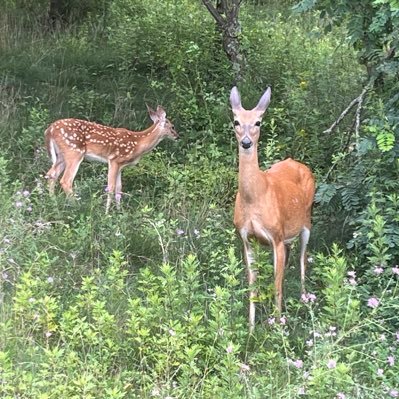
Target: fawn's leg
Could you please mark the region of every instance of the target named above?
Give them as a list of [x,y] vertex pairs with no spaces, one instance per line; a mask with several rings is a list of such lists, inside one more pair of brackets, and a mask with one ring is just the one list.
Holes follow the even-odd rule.
[[73,195],[73,182],[78,170],[81,163],[84,157],[83,154],[74,153],[76,154],[70,155],[69,154],[68,158],[64,159],[65,165],[65,170],[63,175],[60,181],[60,183],[64,191],[69,195]]

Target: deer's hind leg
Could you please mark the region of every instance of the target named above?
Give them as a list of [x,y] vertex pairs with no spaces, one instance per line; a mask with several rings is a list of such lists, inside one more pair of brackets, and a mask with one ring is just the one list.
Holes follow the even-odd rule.
[[46,174],[46,179],[48,179],[48,187],[50,195],[53,195],[55,191],[55,186],[58,179],[62,172],[64,171],[65,167],[65,163],[62,157],[60,155],[54,164],[52,166]]
[[84,155],[80,153],[75,153],[73,154],[69,154],[67,159],[65,159],[65,170],[63,175],[60,181],[60,183],[64,191],[68,195],[73,195],[73,182],[78,170],[80,165],[84,158]]
[[304,227],[300,234],[300,255],[301,277],[301,290],[303,295],[305,292],[305,276],[307,263],[306,250],[309,239],[310,234],[310,230],[306,227]]
[[49,139],[47,143],[47,148],[50,156],[52,160],[52,165],[46,174],[45,178],[48,179],[48,187],[50,195],[54,195],[55,186],[56,182],[61,174],[65,168],[65,162],[61,152],[59,152],[57,147],[53,140]]

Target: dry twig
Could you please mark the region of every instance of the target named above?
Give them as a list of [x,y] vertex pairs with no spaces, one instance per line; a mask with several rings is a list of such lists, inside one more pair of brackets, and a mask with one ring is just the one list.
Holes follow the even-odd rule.
[[356,115],[356,119],[355,130],[356,139],[359,135],[360,123],[360,119],[363,102],[366,94],[372,87],[374,83],[374,79],[370,79],[370,80],[367,84],[363,89],[360,95],[353,100],[351,102],[348,106],[340,115],[334,123],[327,129],[322,132],[328,134],[332,132],[349,112],[357,103]]

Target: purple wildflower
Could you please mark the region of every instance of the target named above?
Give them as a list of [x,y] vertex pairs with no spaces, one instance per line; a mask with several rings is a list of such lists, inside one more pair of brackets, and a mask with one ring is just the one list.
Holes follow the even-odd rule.
[[382,274],[384,270],[381,266],[376,266],[378,267],[375,267],[373,271],[374,273],[374,274],[378,275]]
[[305,303],[311,303],[315,302],[316,298],[316,295],[312,293],[303,293],[301,296],[302,301]]
[[397,264],[396,266],[391,269],[393,274],[395,275],[399,275],[399,268]]
[[395,360],[394,356],[388,356],[387,359],[388,364],[391,366],[393,366],[395,364]]
[[368,299],[367,306],[368,306],[374,309],[378,307],[380,302],[378,298],[374,297],[372,297]]
[[399,397],[399,391],[395,389],[391,389],[389,392],[389,395],[394,398],[395,398]]
[[327,363],[327,367],[330,369],[334,369],[335,368],[337,364],[336,360],[332,359],[329,359]]
[[250,366],[246,364],[242,363],[240,363],[239,368],[240,366],[240,371],[244,373],[245,372],[249,372],[250,370]]
[[292,361],[292,363],[295,367],[299,369],[303,367],[303,361],[300,359],[296,359],[298,360]]
[[329,329],[329,331],[323,336],[328,337],[333,337],[337,335],[336,331],[336,327],[334,326],[330,326]]
[[298,391],[298,395],[305,395],[306,393],[305,389],[304,387],[300,387]]

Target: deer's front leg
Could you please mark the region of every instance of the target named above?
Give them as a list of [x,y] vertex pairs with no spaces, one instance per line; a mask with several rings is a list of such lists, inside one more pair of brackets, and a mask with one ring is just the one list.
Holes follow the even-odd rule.
[[249,327],[251,334],[254,330],[255,324],[255,314],[256,310],[255,305],[255,299],[257,295],[257,291],[254,287],[257,277],[258,271],[252,267],[255,260],[254,258],[253,251],[251,247],[247,237],[245,233],[241,235],[244,246],[244,257],[247,268],[247,274],[248,282],[250,287],[249,298]]
[[115,189],[117,182],[117,178],[119,171],[120,173],[119,166],[116,162],[110,161],[109,160],[108,177],[107,194],[106,213],[108,213],[109,209]]
[[119,170],[119,171],[116,178],[115,195],[115,199],[117,208],[119,209],[120,207],[120,203],[122,195],[122,185],[121,174],[121,170]]
[[282,309],[283,287],[283,283],[285,268],[285,263],[286,251],[285,246],[283,241],[279,241],[281,242],[273,243],[274,267],[275,271],[275,285],[276,305],[279,315]]

